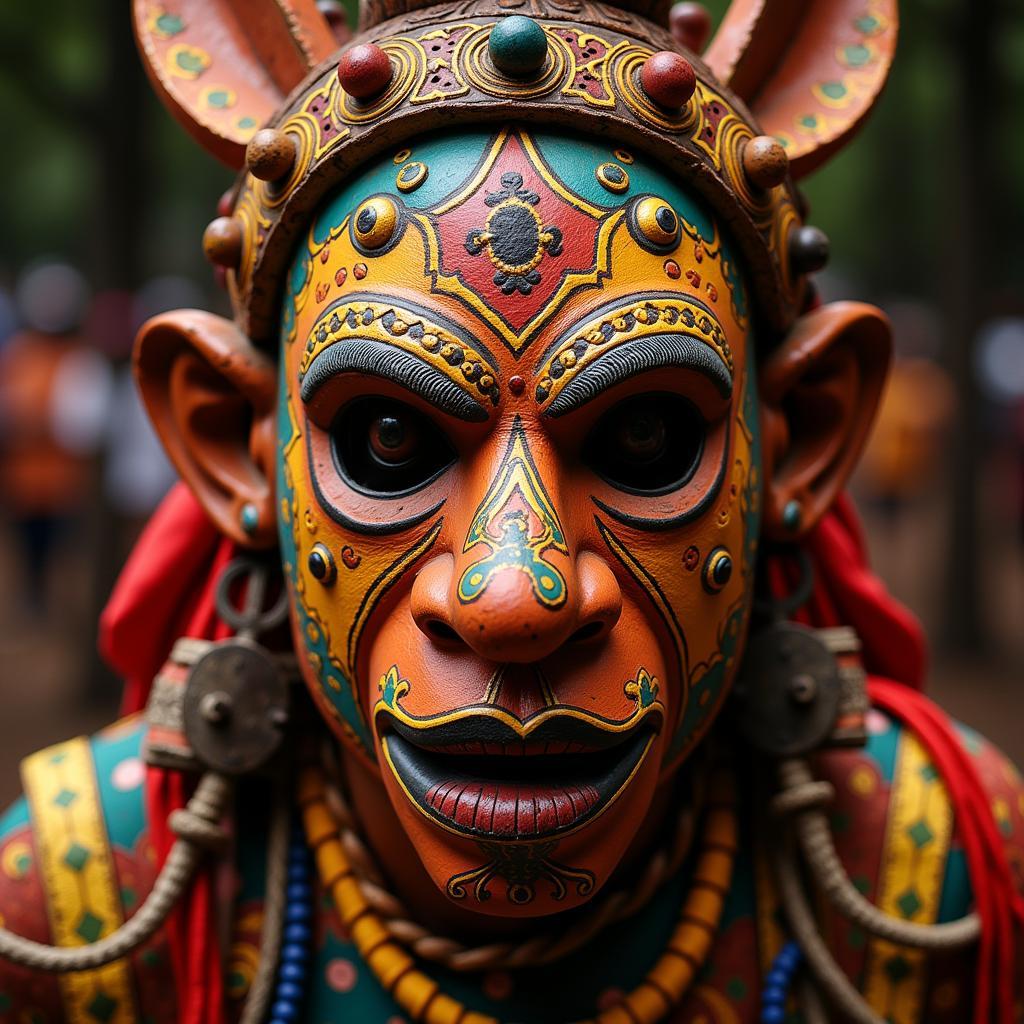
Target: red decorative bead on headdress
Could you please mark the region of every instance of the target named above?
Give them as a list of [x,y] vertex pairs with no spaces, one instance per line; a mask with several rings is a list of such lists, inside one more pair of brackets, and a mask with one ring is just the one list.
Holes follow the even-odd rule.
[[742,252],[761,321],[771,330],[783,332],[804,308],[807,274],[819,268],[828,253],[822,235],[802,226],[794,183],[840,147],[868,113],[888,74],[896,36],[896,0],[794,6],[777,0],[733,3],[702,58],[684,44],[702,45],[708,23],[695,4],[677,4],[670,24],[665,0],[525,0],[513,7],[504,0],[363,0],[358,33],[349,46],[336,53],[335,31],[312,0],[181,0],[175,16],[147,0],[135,0],[136,22],[152,76],[167,102],[209,149],[236,167],[246,167],[246,146],[260,127],[271,126],[276,134],[248,154],[248,169],[237,185],[232,215],[241,237],[236,261],[235,235],[220,224],[209,240],[208,254],[227,271],[238,324],[256,341],[269,345],[276,335],[278,284],[298,235],[325,196],[365,163],[405,140],[438,128],[516,118],[601,136],[644,152],[680,177],[711,206]]

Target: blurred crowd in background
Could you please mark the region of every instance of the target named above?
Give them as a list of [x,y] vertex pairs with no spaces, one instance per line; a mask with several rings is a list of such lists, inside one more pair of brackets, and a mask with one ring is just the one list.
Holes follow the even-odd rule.
[[[102,0],[51,0],[44,22],[32,4],[4,4],[0,17],[0,115],[6,140],[0,203],[0,799],[14,794],[18,759],[39,746],[97,726],[115,716],[120,687],[95,655],[95,621],[134,537],[175,478],[134,394],[129,362],[134,331],[151,315],[178,307],[227,310],[200,252],[200,236],[231,176],[191,143],[154,100],[135,55],[126,5]],[[894,322],[897,358],[875,432],[854,483],[877,569],[897,595],[922,616],[933,643],[933,693],[959,716],[992,735],[1019,762],[1024,761],[1024,718],[1020,710],[1024,663],[1024,187],[1024,18],[1011,0],[903,0],[900,50],[887,94],[859,142],[806,185],[813,221],[832,238],[834,259],[819,283],[825,298],[859,298],[882,305]],[[707,4],[718,17],[725,4]]]

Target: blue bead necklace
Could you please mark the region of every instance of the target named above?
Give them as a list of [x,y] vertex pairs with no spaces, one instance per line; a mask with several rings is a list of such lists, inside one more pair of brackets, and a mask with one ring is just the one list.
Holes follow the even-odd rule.
[[288,853],[287,872],[286,905],[284,919],[283,941],[269,1017],[269,1024],[295,1024],[300,1018],[305,1000],[312,940],[313,892],[310,875],[310,858],[304,834],[299,823],[293,822]]
[[803,953],[797,942],[789,940],[775,958],[765,980],[761,995],[761,1011],[760,1020],[761,1024],[782,1024],[786,1019],[786,1002],[793,977],[803,960]]

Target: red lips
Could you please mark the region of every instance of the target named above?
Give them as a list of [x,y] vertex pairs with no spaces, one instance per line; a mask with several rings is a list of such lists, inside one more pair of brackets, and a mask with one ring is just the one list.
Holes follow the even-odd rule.
[[449,781],[432,785],[426,794],[426,803],[440,816],[463,828],[486,832],[496,837],[516,838],[526,835],[543,834],[572,825],[590,811],[598,802],[600,795],[595,787],[587,784],[566,786],[537,784],[529,785],[510,783],[484,783]]

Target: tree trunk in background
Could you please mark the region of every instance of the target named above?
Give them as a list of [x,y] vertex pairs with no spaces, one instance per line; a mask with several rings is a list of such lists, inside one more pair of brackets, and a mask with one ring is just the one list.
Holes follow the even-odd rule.
[[948,210],[936,210],[936,216],[948,218],[946,266],[947,277],[945,318],[949,333],[950,368],[959,391],[959,417],[953,445],[953,487],[950,542],[944,556],[946,564],[946,596],[942,644],[951,654],[985,654],[987,635],[979,557],[979,518],[980,464],[984,451],[981,418],[981,403],[971,354],[980,327],[988,316],[992,291],[986,267],[992,272],[996,210],[991,180],[999,114],[995,44],[998,28],[997,0],[956,0],[956,29],[948,38],[957,52],[951,53],[944,66],[960,78],[956,111],[950,111],[948,148],[954,173]]
[[[94,213],[95,262],[92,275],[98,289],[137,289],[141,282],[144,248],[155,241],[143,236],[141,213],[148,199],[141,184],[148,178],[145,167],[149,132],[143,118],[143,101],[149,87],[140,64],[126,6],[117,3],[93,5],[96,16],[102,20],[102,36],[107,42],[107,74],[95,118],[97,129],[94,141],[98,170],[98,192]],[[96,646],[97,623],[120,567],[123,547],[119,534],[125,528],[111,507],[101,478],[94,489],[89,527],[92,537],[93,583],[84,627],[83,650],[91,652],[82,683],[86,702],[113,708],[119,696],[119,683],[99,657]]]

